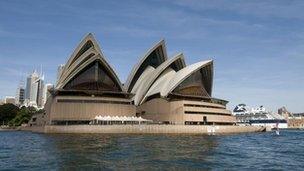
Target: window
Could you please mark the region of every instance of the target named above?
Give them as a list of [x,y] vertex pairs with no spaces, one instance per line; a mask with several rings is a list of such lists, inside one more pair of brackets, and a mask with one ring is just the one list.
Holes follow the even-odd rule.
[[89,100],[73,99],[58,99],[57,102],[60,103],[101,103],[116,104],[121,104],[130,105],[131,103],[132,102],[118,101],[102,100]]
[[214,108],[221,109],[225,109],[225,107],[211,106],[205,105],[191,104],[184,104],[185,107],[195,107],[208,108]]
[[211,115],[226,115],[230,116],[232,114],[219,113],[215,113],[205,112],[191,111],[185,111],[185,114],[196,114]]
[[205,126],[207,123],[207,117],[205,116],[203,116],[203,121]]

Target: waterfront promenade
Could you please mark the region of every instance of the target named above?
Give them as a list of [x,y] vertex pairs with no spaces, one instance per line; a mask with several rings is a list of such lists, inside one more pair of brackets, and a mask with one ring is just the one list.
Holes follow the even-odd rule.
[[100,133],[135,134],[221,134],[253,132],[260,132],[265,131],[265,127],[255,126],[215,126],[209,125],[211,126],[201,125],[74,125],[62,126],[49,125],[42,127],[35,126],[29,127],[21,127],[21,130],[46,133]]

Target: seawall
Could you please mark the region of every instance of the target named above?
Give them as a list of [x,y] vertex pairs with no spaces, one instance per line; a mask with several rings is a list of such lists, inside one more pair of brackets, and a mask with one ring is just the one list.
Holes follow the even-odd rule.
[[46,126],[40,126],[24,127],[20,130],[22,130],[45,133],[107,133],[116,134],[114,133],[122,134],[126,133],[127,134],[214,134],[222,134],[237,133],[256,132],[260,132],[265,131],[265,127],[255,126],[217,126],[195,125],[74,125],[62,126],[48,125]]

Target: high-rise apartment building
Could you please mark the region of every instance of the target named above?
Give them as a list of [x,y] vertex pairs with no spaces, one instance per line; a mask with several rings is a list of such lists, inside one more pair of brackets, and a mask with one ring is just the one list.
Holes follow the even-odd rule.
[[16,98],[16,103],[15,101],[16,105],[22,105],[24,103],[25,97],[25,91],[24,87],[20,85],[17,89]]
[[25,92],[25,102],[27,106],[34,106],[39,107],[37,108],[43,107],[43,98],[44,80],[44,76],[40,75],[35,71],[27,77],[27,80]]
[[30,101],[33,101],[35,97],[33,94],[35,94],[33,87],[33,85],[37,80],[38,78],[39,80],[39,74],[35,71],[27,77],[26,82],[25,96],[25,100],[26,99]]

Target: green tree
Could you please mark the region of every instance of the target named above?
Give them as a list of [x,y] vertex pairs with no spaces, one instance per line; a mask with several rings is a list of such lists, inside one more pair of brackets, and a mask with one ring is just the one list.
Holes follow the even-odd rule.
[[36,108],[32,107],[21,107],[21,108],[17,113],[17,114],[13,119],[9,121],[9,125],[12,126],[19,126],[24,123],[28,123],[33,115],[41,110],[37,111]]
[[1,122],[0,124],[5,123],[3,124],[8,124],[9,121],[16,117],[17,113],[19,112],[19,108],[16,106],[12,104],[2,104],[4,105],[0,105],[0,122]]

